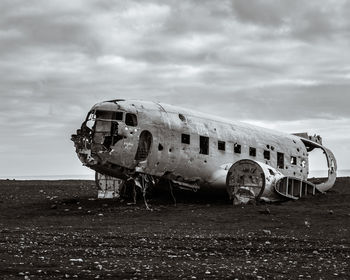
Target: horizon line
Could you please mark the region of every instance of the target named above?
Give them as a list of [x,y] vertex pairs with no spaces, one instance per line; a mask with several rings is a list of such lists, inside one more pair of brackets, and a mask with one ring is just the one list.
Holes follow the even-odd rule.
[[[9,176],[0,175],[0,180],[15,179],[23,179],[30,178],[34,179],[43,178],[49,179],[47,178],[67,179],[75,179],[79,178],[83,179],[90,178],[94,179],[95,173],[90,173],[92,174],[52,174],[42,175],[44,174],[38,175],[7,175]],[[348,176],[350,176],[350,169],[341,169],[336,172],[340,175],[339,173],[348,173],[347,177]],[[327,172],[329,170],[311,170],[310,174],[323,172]]]

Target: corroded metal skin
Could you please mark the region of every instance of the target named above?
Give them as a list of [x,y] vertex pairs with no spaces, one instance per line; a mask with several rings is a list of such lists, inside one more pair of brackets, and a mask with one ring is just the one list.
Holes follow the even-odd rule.
[[249,159],[257,162],[259,166],[266,166],[285,176],[293,176],[303,180],[307,180],[309,170],[308,149],[321,148],[325,150],[329,156],[329,164],[332,169],[332,175],[324,189],[329,188],[332,184],[334,174],[336,177],[336,165],[334,155],[320,144],[301,137],[224,119],[174,106],[152,102],[133,100],[123,100],[119,99],[99,103],[93,106],[81,127],[72,138],[79,158],[83,164],[101,174],[125,180],[137,178],[141,173],[156,179],[162,178],[169,180],[176,186],[196,190],[202,187],[217,188],[225,189],[228,171],[233,164],[242,159]]

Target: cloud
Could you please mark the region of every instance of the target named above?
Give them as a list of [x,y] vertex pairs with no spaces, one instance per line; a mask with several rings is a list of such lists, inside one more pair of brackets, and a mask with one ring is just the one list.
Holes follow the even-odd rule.
[[349,32],[349,20],[348,16],[350,7],[348,1],[300,1],[302,0],[292,1],[254,0],[252,1],[236,0],[232,0],[232,9],[234,14],[238,20],[249,24],[256,25],[268,30],[271,35],[278,36],[284,36],[304,41],[323,40],[340,37]]
[[265,1],[259,0],[254,0],[249,2],[242,0],[233,0],[232,5],[234,14],[242,21],[259,25],[261,24],[266,25],[270,27],[280,26],[284,23],[284,19],[290,14],[291,9],[293,10],[297,5],[295,1],[288,2],[284,1],[275,1],[269,0]]

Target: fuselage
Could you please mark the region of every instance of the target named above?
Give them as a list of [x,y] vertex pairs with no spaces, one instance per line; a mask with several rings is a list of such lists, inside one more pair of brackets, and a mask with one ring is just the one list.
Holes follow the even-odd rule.
[[175,181],[217,187],[225,187],[225,180],[229,166],[241,159],[252,159],[266,164],[277,169],[284,175],[307,179],[309,168],[307,148],[300,137],[225,119],[169,105],[146,101],[130,100],[118,100],[99,103],[92,108],[85,122],[87,126],[91,122],[90,132],[91,142],[89,159],[81,158],[84,164],[97,171],[122,178],[124,174],[119,174],[121,169],[140,172],[158,177],[164,176]]

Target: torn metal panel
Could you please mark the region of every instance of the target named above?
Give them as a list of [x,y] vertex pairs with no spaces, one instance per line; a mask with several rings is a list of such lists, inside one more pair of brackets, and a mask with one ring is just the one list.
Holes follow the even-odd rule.
[[289,177],[284,177],[277,181],[275,185],[275,190],[278,194],[287,198],[290,199],[296,200],[300,198],[305,197],[309,195],[316,195],[314,194],[319,193],[321,192],[317,189],[316,185],[310,182],[301,180],[299,178]]
[[95,174],[95,180],[98,190],[98,198],[119,198],[121,190],[124,184],[124,181],[120,179],[114,177],[101,174],[97,172]]
[[322,145],[322,137],[320,135],[316,135],[316,134],[312,136],[309,136],[307,132],[302,132],[304,133],[294,133],[293,135],[299,136],[300,137],[311,141],[316,143],[320,145]]
[[321,149],[324,153],[325,156],[327,160],[328,172],[328,177],[326,181],[322,183],[318,184],[316,184],[316,188],[320,191],[323,192],[328,190],[333,187],[334,184],[336,180],[337,173],[337,164],[336,159],[334,155],[330,150],[318,143],[307,139],[302,139],[302,140],[306,147],[308,151],[312,151],[314,149]]

